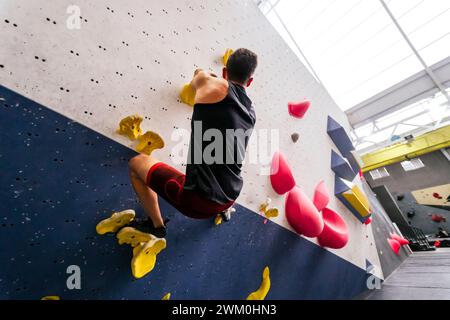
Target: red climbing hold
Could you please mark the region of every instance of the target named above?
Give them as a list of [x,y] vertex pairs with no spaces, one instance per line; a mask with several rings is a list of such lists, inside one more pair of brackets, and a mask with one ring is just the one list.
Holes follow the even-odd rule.
[[408,245],[410,244],[408,240],[402,237],[397,234],[391,234],[391,239],[395,240],[399,242],[401,246]]
[[372,218],[368,217],[370,218],[366,219],[367,220],[363,223],[366,225],[370,225],[372,222]]
[[446,218],[441,215],[435,214],[434,213],[431,217],[432,221],[437,222],[435,223],[446,222]]
[[319,236],[322,232],[324,227],[324,223],[321,215],[313,203],[299,187],[296,187],[290,191],[286,198],[285,204],[286,216],[287,220],[296,232],[307,237],[313,238]]
[[433,193],[433,197],[437,199],[443,199],[443,197],[438,193]]
[[396,240],[392,239],[387,239],[388,242],[391,248],[397,256],[399,253],[400,247],[401,247],[400,243]]
[[329,201],[329,193],[323,180],[317,186],[315,190],[313,201],[314,204],[318,211],[322,211],[328,205]]
[[308,100],[303,100],[305,101],[294,103],[292,102],[288,103],[288,110],[290,115],[296,118],[302,119],[308,110],[311,104],[312,103]]
[[438,248],[441,246],[441,242],[439,241],[435,241],[434,245],[437,249]]
[[326,247],[334,249],[340,249],[346,246],[349,238],[347,225],[341,216],[336,212],[328,208],[324,208],[322,212],[324,224],[324,227],[322,233],[318,237],[319,244],[323,247]]
[[295,187],[295,181],[292,172],[288,163],[285,156],[280,152],[276,152],[273,157],[271,167],[271,173],[270,178],[273,189],[280,195],[282,195],[291,190]]

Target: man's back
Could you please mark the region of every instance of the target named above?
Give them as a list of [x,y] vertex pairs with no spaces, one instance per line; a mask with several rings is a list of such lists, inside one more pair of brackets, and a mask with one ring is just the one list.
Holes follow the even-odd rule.
[[184,189],[199,192],[213,201],[223,204],[234,200],[239,196],[243,183],[240,173],[248,142],[256,120],[255,112],[251,101],[248,97],[243,86],[229,81],[225,98],[218,102],[212,103],[195,103],[191,126],[191,137]]

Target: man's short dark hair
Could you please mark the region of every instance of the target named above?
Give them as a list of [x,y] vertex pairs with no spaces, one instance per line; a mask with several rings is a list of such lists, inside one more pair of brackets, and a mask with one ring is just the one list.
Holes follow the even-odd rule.
[[227,69],[228,79],[231,81],[235,81],[239,83],[244,84],[251,78],[257,66],[257,55],[251,51],[244,48],[240,48],[233,53],[229,58],[227,62]]

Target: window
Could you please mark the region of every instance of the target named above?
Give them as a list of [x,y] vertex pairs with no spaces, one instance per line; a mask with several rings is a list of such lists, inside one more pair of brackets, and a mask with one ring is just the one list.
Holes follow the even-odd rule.
[[391,176],[390,175],[386,168],[382,167],[384,168],[377,169],[370,171],[370,174],[373,180],[376,180],[381,179],[387,177]]
[[416,158],[409,161],[405,161],[401,162],[401,164],[404,170],[407,171],[411,171],[419,169],[425,167],[425,166],[421,160],[420,158]]

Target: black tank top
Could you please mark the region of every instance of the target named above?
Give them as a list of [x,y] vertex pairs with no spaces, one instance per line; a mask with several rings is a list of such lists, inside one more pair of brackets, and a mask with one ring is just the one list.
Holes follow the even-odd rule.
[[[191,134],[185,184],[183,189],[195,191],[215,202],[223,204],[236,200],[240,193],[243,185],[243,180],[241,176],[241,169],[250,136],[256,121],[256,115],[251,101],[248,97],[245,90],[242,86],[229,82],[228,94],[222,101],[212,104],[195,104],[191,124]],[[216,144],[218,140],[222,140],[222,144]]]

